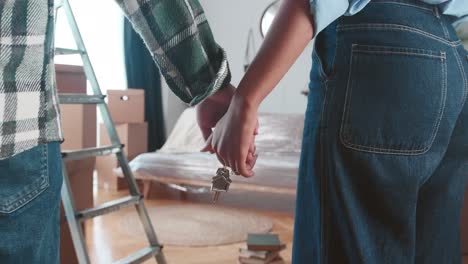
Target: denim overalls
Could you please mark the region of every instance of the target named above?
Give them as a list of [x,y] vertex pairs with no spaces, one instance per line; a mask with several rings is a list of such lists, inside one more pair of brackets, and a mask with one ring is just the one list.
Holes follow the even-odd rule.
[[310,93],[306,116],[298,187],[293,252],[293,263],[327,263],[336,264],[357,263],[386,264],[425,263],[444,264],[461,263],[459,220],[468,168],[468,55],[454,31],[451,18],[441,15],[437,7],[414,0],[373,0],[357,15],[340,18],[317,36],[310,79]]

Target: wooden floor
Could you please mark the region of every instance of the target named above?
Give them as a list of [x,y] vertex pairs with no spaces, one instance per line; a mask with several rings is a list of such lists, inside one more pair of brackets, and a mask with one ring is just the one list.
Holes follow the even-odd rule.
[[[88,247],[92,263],[107,264],[126,256],[146,246],[144,237],[139,238],[131,237],[118,230],[119,216],[126,212],[122,211],[102,217],[96,218],[86,223],[86,234]],[[164,246],[164,253],[169,264],[224,264],[237,263],[238,249],[243,243],[212,247],[186,247]],[[293,217],[290,213],[254,210],[259,213],[272,219],[274,223],[273,232],[278,233],[282,241],[287,242],[287,249],[281,254],[287,263],[291,263],[291,255],[293,231]],[[97,204],[128,195],[124,190],[120,192],[95,188],[95,203]],[[159,205],[183,204],[190,202],[184,201],[156,199],[146,200],[147,207]],[[464,256],[463,264],[468,264],[468,256]],[[144,263],[156,263],[154,258]],[[130,208],[128,210],[134,210]]]
[[[119,216],[126,212],[123,211],[122,211],[94,219],[86,222],[86,231],[87,243],[92,263],[107,264],[126,256],[148,245],[147,244],[144,237],[139,238],[131,237],[118,230]],[[221,264],[237,263],[238,249],[243,243],[236,244],[211,247],[186,247],[164,246],[164,253],[169,264]],[[273,232],[279,234],[281,240],[287,243],[287,249],[281,254],[287,263],[291,263],[291,254],[293,230],[293,216],[288,213],[256,210],[254,211],[272,219],[274,223]],[[95,203],[98,204],[110,200],[128,195],[126,191],[115,191],[100,189],[95,189]],[[153,199],[151,200],[146,200],[147,207],[159,205],[165,205],[189,203],[184,201]],[[157,263],[153,259],[144,263]],[[133,208],[129,208],[125,210],[133,210]]]

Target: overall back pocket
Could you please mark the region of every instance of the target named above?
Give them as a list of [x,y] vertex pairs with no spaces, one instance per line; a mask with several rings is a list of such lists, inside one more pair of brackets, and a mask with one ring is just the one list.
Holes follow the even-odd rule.
[[47,144],[43,144],[4,160],[0,160],[0,215],[11,214],[27,204],[39,195],[49,187],[49,182],[47,152]]
[[375,153],[411,155],[423,154],[429,150],[435,138],[444,111],[447,91],[446,54],[442,52],[411,48],[360,45],[354,44],[352,48],[351,62],[344,109],[340,133],[341,141],[345,147],[356,150]]

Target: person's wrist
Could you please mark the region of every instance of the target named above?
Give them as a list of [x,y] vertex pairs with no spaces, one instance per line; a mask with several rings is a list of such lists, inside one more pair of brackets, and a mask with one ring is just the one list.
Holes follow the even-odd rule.
[[232,98],[235,92],[235,88],[233,85],[229,84],[217,91],[210,96],[205,99],[207,100],[217,102],[229,102]]
[[243,92],[243,90],[237,89],[234,94],[233,99],[237,104],[240,104],[247,108],[256,110],[258,109],[261,102],[261,100],[257,98],[253,95],[246,93]]
[[237,89],[232,98],[232,102],[235,104],[242,106],[243,109],[248,110],[252,110],[257,111],[261,101],[256,99],[254,96],[248,94],[244,94],[244,93],[238,91]]

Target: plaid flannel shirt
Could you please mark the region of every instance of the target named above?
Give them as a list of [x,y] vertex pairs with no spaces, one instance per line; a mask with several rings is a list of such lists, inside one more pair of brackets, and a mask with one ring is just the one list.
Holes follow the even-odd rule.
[[[57,94],[56,90],[53,58],[54,52],[54,0],[0,0],[0,159],[7,158],[43,143],[64,140],[61,129]],[[141,35],[172,91],[188,104],[195,105],[230,82],[230,73],[225,52],[215,42],[201,6],[197,0],[116,0],[137,31]]]

